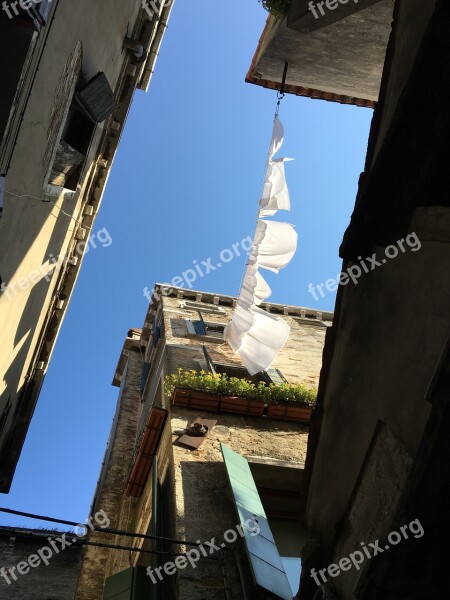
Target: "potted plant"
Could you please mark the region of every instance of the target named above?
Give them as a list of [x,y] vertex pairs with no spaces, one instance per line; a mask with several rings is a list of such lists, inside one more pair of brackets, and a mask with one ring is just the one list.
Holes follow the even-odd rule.
[[168,375],[165,380],[165,392],[171,398],[174,405],[205,411],[230,413],[253,416],[262,416],[267,405],[267,415],[271,418],[304,423],[309,423],[312,411],[316,399],[317,391],[302,385],[293,385],[286,383],[282,385],[267,385],[261,382],[257,385],[245,379],[229,377],[225,374],[215,374],[192,370],[184,370],[180,368],[176,374]]
[[228,378],[226,374],[222,374],[220,378],[219,391],[221,397],[220,402],[220,410],[223,412],[238,414],[243,414],[253,416],[262,416],[264,412],[265,404],[263,400],[258,392],[259,386],[257,387],[251,382],[245,379],[233,378]]
[[218,410],[220,400],[217,394],[218,381],[211,373],[199,372],[192,370],[184,370],[180,368],[177,374],[168,375],[164,382],[166,394],[172,397],[173,404],[199,410],[209,410],[213,412]]
[[269,386],[269,399],[268,416],[274,419],[298,422],[308,424],[310,421],[313,408],[315,406],[317,395],[317,390],[308,388],[304,385],[292,385],[288,384],[280,385],[272,385]]
[[216,374],[179,369],[177,374],[167,376],[165,380],[165,390],[167,395],[172,397],[172,404],[192,409],[257,416],[262,416],[265,408],[264,402],[254,390],[258,389],[252,383],[242,379],[230,378],[225,374]]
[[265,10],[275,17],[282,17],[282,18],[286,16],[289,10],[291,4],[291,0],[259,0]]

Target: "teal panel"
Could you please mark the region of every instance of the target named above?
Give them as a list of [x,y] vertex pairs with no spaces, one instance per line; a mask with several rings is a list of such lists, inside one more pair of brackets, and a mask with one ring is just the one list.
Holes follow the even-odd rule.
[[232,463],[236,465],[241,467],[245,471],[250,471],[249,467],[248,462],[244,457],[228,448],[225,444],[221,444],[221,449],[224,460],[227,463]]
[[256,528],[256,526],[258,527],[260,532],[259,535],[275,543],[274,539],[267,520],[254,512],[249,510],[245,507],[238,503],[236,503],[236,507],[238,512],[239,519],[242,524],[246,523],[250,520],[255,521],[255,526],[251,525],[247,527],[243,524],[243,529],[248,531],[248,534],[251,535]]
[[106,580],[103,598],[103,600],[151,600],[152,596],[152,583],[150,578],[146,575],[146,571],[144,567],[137,567],[128,569],[110,577]]
[[281,571],[268,565],[265,561],[254,555],[251,555],[251,560],[252,566],[258,585],[285,600],[293,600],[293,594],[288,580],[283,567]]
[[[255,483],[246,459],[223,444],[220,445],[234,499],[238,516],[244,532],[244,538],[256,584],[285,600],[293,600],[293,595],[285,572]],[[256,535],[245,524],[248,518],[256,521],[260,529],[260,534]]]
[[104,591],[103,600],[132,600],[132,592],[134,569],[130,568],[106,579]]
[[272,368],[268,368],[266,372],[269,376],[272,381],[275,385],[283,385],[286,381],[281,372],[277,369]]

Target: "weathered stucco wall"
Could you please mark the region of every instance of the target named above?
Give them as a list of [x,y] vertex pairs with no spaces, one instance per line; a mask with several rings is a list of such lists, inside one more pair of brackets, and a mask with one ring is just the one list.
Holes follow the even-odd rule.
[[[317,407],[311,425],[306,471],[310,479],[307,513],[312,539],[300,597],[309,600],[318,589],[309,576],[309,567],[321,568],[337,562],[365,543],[387,537],[390,532],[418,516],[418,507],[411,511],[418,486],[427,472],[427,453],[431,454],[430,419],[434,415],[434,429],[441,421],[443,408],[434,406],[431,393],[436,378],[449,369],[444,359],[450,327],[448,300],[450,293],[450,222],[448,170],[440,167],[447,155],[450,122],[446,97],[449,88],[448,33],[450,14],[448,2],[426,2],[413,17],[412,7],[400,0],[396,13],[397,19],[388,55],[387,78],[368,146],[380,145],[375,165],[368,165],[360,184],[355,211],[341,251],[346,260],[343,267],[351,267],[353,256],[374,254],[379,266],[360,277],[357,284],[339,289],[334,324],[327,339]],[[428,560],[427,569],[417,566],[421,548],[415,539],[395,565],[403,570],[385,579],[385,571],[376,573],[376,561],[370,561],[360,572],[342,573],[328,584],[342,598],[439,597],[446,585],[439,569]],[[430,491],[421,508],[422,514],[433,515],[436,502],[444,487],[441,483]],[[401,253],[398,241],[406,239],[415,242]],[[429,92],[430,65],[434,65],[433,93]],[[391,257],[390,244],[397,247],[397,257]],[[441,528],[435,524],[428,540]],[[408,564],[409,556],[415,556],[415,566]],[[396,555],[390,548],[385,561]]]
[[380,125],[376,124],[377,130],[376,140],[371,141],[376,145],[371,161],[372,167],[383,144],[396,110],[397,104],[406,85],[419,48],[420,43],[436,4],[436,0],[402,0],[396,2],[395,25],[392,42],[395,38],[395,50],[391,56],[390,61],[386,66],[385,79],[385,90],[383,90],[383,104],[379,107],[380,117]]
[[[7,473],[0,472],[0,489],[7,490],[40,386],[46,371],[55,339],[69,301],[84,251],[77,233],[81,220],[86,228],[92,226],[130,101],[128,89],[121,93],[130,54],[122,47],[125,36],[132,33],[143,11],[139,0],[130,1],[112,0],[95,2],[81,0],[75,4],[69,0],[54,2],[49,22],[36,37],[28,70],[11,119],[11,130],[0,149],[1,174],[6,174],[4,209],[0,223],[0,280],[8,286],[0,295],[0,331],[2,351],[0,357],[0,456],[4,466],[8,457]],[[119,104],[115,117],[121,120],[115,131],[110,130],[110,119],[98,125],[91,141],[77,193],[53,186],[49,203],[42,200],[48,196],[48,176],[79,76],[87,81],[100,71],[104,72]],[[109,136],[104,165],[98,163],[107,131]],[[92,216],[83,216],[83,210],[89,194],[94,212]],[[62,265],[63,258],[75,255],[78,264]],[[60,307],[55,304],[60,300],[64,301]]]

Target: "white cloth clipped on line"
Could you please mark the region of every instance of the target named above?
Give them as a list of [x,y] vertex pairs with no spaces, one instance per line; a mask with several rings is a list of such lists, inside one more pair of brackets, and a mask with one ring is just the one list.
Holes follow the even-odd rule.
[[[260,308],[260,304],[271,295],[272,290],[259,271],[260,267],[276,273],[288,265],[295,253],[298,242],[298,236],[292,224],[261,219],[257,223],[251,252],[233,317],[224,329],[224,338],[239,357],[251,375],[266,370],[273,361],[289,337],[290,327],[283,319]],[[260,202],[259,217],[271,217],[279,210],[290,210],[291,206],[289,193],[286,181],[284,163],[292,159],[286,158],[272,159],[282,146],[284,137],[284,128],[276,116],[270,147],[263,192]]]

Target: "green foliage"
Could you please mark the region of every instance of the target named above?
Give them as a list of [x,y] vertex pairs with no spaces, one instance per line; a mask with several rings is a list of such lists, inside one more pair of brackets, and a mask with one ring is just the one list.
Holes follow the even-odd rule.
[[166,394],[171,397],[176,387],[202,391],[224,396],[237,396],[262,400],[268,404],[278,404],[286,401],[304,403],[310,406],[315,405],[318,390],[309,388],[304,385],[293,385],[286,383],[282,385],[272,384],[268,386],[261,382],[257,385],[248,380],[230,377],[225,374],[214,374],[203,371],[185,370],[179,368],[178,373],[166,376],[164,383]]
[[263,8],[271,14],[276,17],[284,17],[287,15],[289,8],[291,4],[291,0],[257,0],[262,4]]

